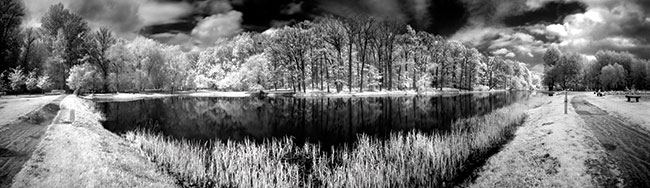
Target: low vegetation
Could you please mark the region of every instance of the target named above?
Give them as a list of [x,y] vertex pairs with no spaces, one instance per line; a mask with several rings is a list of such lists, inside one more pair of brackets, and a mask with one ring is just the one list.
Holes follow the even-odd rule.
[[262,143],[250,141],[237,142],[233,141],[200,144],[159,135],[145,130],[129,132],[124,137],[137,144],[148,157],[163,169],[177,178],[179,184],[186,187],[450,187],[464,180],[463,176],[469,174],[475,166],[483,161],[510,139],[517,127],[522,124],[526,116],[523,112],[526,106],[521,104],[516,104],[509,107],[498,110],[486,115],[459,120],[453,124],[451,131],[428,134],[415,131],[395,133],[386,139],[380,139],[365,135],[358,135],[358,141],[351,146],[333,149],[329,152],[323,152],[318,144],[308,143],[300,147],[289,138],[269,140]]

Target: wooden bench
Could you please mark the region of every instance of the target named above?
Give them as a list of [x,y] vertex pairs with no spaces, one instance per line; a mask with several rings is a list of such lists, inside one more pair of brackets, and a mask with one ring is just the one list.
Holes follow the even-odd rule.
[[624,96],[626,97],[628,102],[631,102],[631,99],[634,98],[636,99],[636,103],[637,101],[638,103],[641,96],[639,95],[628,95]]

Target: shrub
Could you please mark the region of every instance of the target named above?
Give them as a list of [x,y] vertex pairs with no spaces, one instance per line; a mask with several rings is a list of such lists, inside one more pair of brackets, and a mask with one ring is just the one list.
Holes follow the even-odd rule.
[[34,92],[38,89],[39,89],[37,85],[38,85],[38,79],[36,75],[36,72],[30,72],[26,78],[25,85],[26,85],[26,89],[30,92]]
[[37,83],[37,87],[44,91],[46,91],[50,90],[53,84],[52,83],[48,75],[44,75],[40,77],[39,76]]
[[16,68],[12,68],[10,73],[9,74],[10,85],[12,90],[16,92],[23,92],[25,88],[26,77],[23,72],[23,70],[20,66]]

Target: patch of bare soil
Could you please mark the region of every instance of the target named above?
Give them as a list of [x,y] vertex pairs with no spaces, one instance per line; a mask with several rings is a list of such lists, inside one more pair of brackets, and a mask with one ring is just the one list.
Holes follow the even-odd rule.
[[[576,111],[585,122],[588,128],[590,128],[600,143],[615,160],[617,164],[621,167],[625,181],[625,185],[631,187],[650,187],[650,132],[644,129],[639,126],[613,115],[585,100],[585,96],[577,96],[571,102]],[[589,161],[589,166],[595,168],[590,172],[598,174],[608,174],[601,168],[608,168],[610,165],[606,163],[602,164],[593,161]],[[603,179],[598,182],[606,186],[612,182],[608,179]]]
[[4,126],[0,130],[0,188],[9,187],[15,174],[19,172],[23,165],[30,157],[46,131],[47,126],[50,124],[59,111],[59,104],[63,97],[63,96],[47,104],[40,109],[33,111],[26,115],[19,118],[14,122]]

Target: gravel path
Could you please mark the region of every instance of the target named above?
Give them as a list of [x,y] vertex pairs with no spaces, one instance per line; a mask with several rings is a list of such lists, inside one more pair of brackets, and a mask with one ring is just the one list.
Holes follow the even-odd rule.
[[[590,128],[603,147],[611,154],[620,166],[623,172],[623,176],[626,180],[625,184],[629,187],[650,187],[650,132],[638,125],[610,113],[592,104],[585,99],[586,95],[581,95],[574,98],[571,102],[576,111],[585,122],[588,128]],[[617,103],[625,103],[622,100]],[[619,109],[613,107],[610,109]]]

